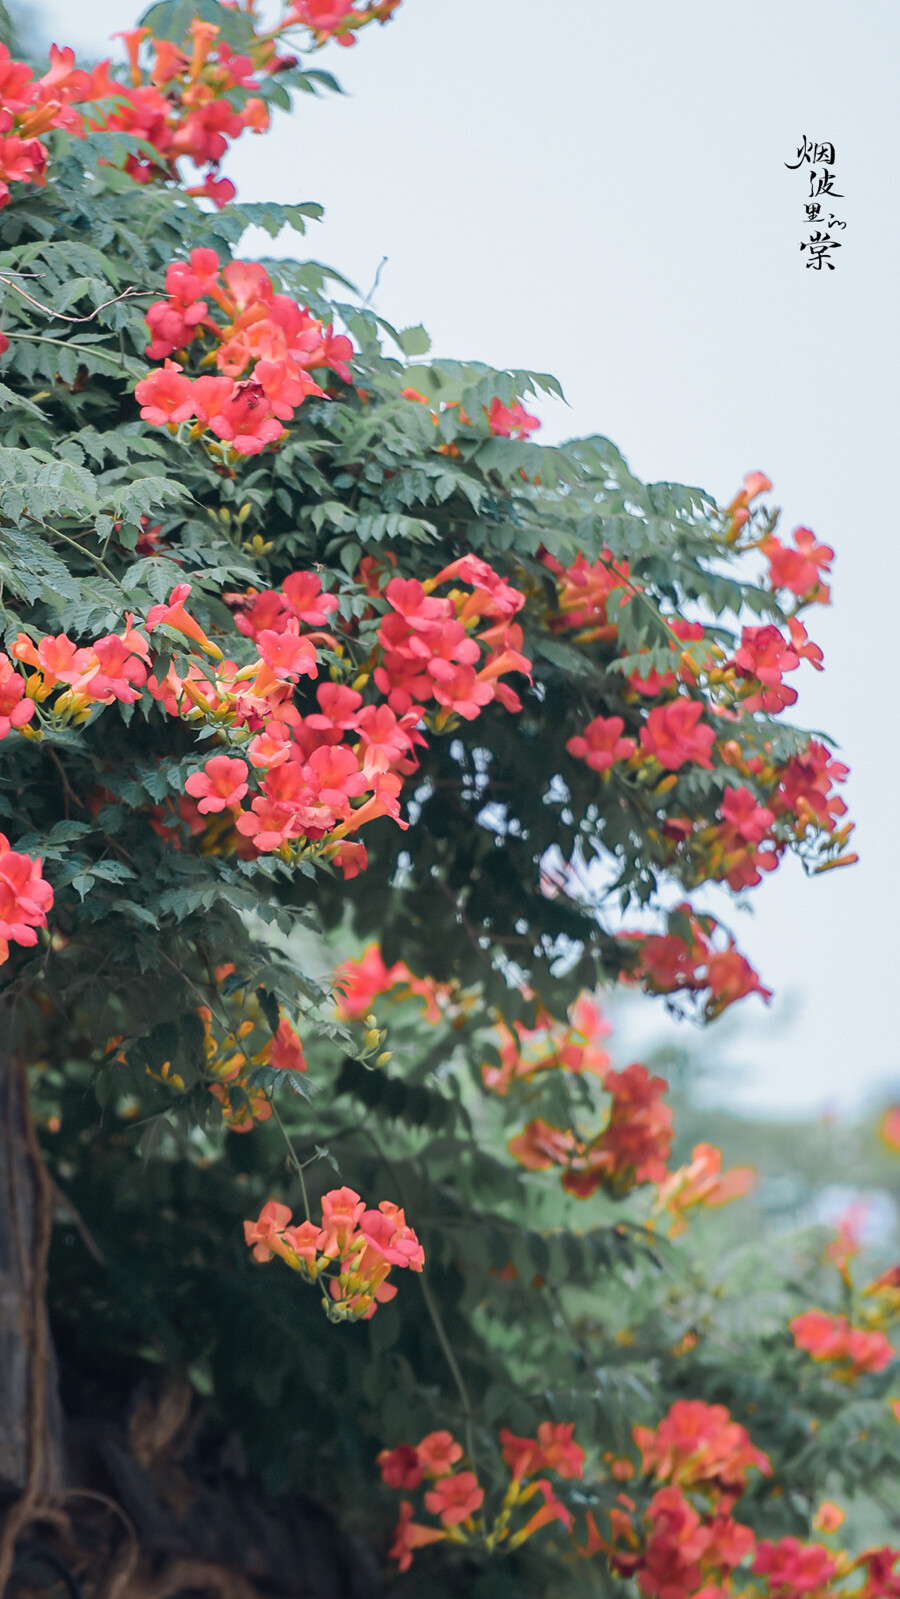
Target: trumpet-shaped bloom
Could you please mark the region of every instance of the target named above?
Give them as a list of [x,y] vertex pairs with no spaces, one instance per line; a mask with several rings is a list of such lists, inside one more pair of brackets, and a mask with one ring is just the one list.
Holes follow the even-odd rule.
[[412,1504],[408,1501],[402,1501],[400,1507],[400,1520],[395,1530],[394,1541],[389,1552],[390,1558],[397,1561],[400,1571],[404,1572],[409,1569],[416,1549],[430,1545],[446,1538],[446,1534],[443,1530],[416,1523],[413,1519],[414,1512]]
[[27,947],[37,943],[37,928],[47,928],[47,912],[53,904],[53,889],[42,877],[42,859],[13,851],[6,836],[0,833],[0,964],[8,958],[8,946],[11,941]]
[[135,396],[141,407],[141,418],[154,426],[174,425],[195,416],[195,402],[192,382],[185,376],[179,363],[167,359],[163,367],[150,372],[147,377],[138,382],[135,388]]
[[458,1525],[475,1513],[483,1503],[484,1493],[474,1473],[470,1471],[463,1471],[437,1480],[433,1488],[425,1494],[425,1505],[432,1514],[437,1515],[445,1527]]
[[624,725],[622,718],[615,716],[607,718],[598,716],[585,727],[582,734],[570,738],[566,744],[567,751],[574,756],[583,760],[591,769],[600,773],[610,770],[618,761],[626,760],[636,751],[635,739],[623,737]]
[[676,772],[689,761],[708,769],[712,767],[710,752],[716,736],[714,729],[701,722],[704,706],[698,701],[680,698],[650,711],[646,724],[640,729],[640,743],[645,753],[653,756],[666,771]]
[[34,714],[36,709],[34,699],[25,698],[25,680],[21,674],[16,671],[8,656],[0,652],[0,740],[8,736],[11,731],[27,724]]
[[198,810],[203,814],[215,814],[227,809],[235,809],[248,791],[248,768],[243,760],[222,755],[211,757],[202,771],[192,774],[185,783],[185,791],[199,801]]

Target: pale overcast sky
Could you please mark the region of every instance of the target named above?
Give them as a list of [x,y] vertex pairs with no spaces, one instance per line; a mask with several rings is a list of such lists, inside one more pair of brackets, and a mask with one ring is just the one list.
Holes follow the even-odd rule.
[[[439,353],[555,373],[570,407],[539,405],[547,441],[592,431],[610,435],[639,476],[702,485],[725,503],[751,468],[769,473],[788,529],[802,521],[837,550],[831,611],[816,612],[809,629],[826,651],[826,673],[805,680],[797,718],[833,733],[854,773],[846,794],[857,822],[861,866],[808,882],[789,864],[757,890],[754,915],[736,918],[742,946],[778,995],[769,1015],[752,999],[721,1038],[723,1065],[744,1064],[746,1074],[723,1070],[723,1091],[748,1108],[854,1107],[892,1080],[900,1098],[900,1050],[895,1027],[898,759],[896,610],[900,591],[894,462],[898,424],[898,180],[896,66],[900,56],[900,9],[894,0],[790,0],[460,0],[407,0],[389,27],[368,31],[354,50],[330,49],[321,60],[341,77],[349,97],[302,102],[264,138],[244,138],[225,164],[243,199],[321,200],[328,214],[297,251],[332,264],[367,291],[385,257],[374,308],[400,326],[424,322]],[[836,145],[836,215],[846,220],[835,271],[804,269],[806,170],[786,170],[804,134]],[[133,25],[143,8],[126,0],[97,0],[77,10],[66,0],[27,8],[47,37],[99,55],[113,30]]]

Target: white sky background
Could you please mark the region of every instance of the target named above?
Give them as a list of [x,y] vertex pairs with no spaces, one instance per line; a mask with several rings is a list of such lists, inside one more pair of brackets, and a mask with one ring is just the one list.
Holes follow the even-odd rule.
[[[898,264],[900,260],[896,68],[900,55],[900,7],[892,0],[850,7],[842,0],[503,0],[406,0],[389,27],[367,31],[353,50],[326,50],[319,61],[340,76],[349,97],[301,102],[264,137],[245,136],[224,164],[244,200],[322,201],[327,220],[282,249],[331,263],[366,292],[386,255],[374,308],[400,327],[423,321],[439,354],[555,373],[570,407],[540,403],[546,441],[595,432],[611,436],[639,477],[701,485],[725,504],[750,468],[771,476],[785,531],[802,521],[837,550],[831,611],[817,608],[807,624],[827,656],[821,677],[804,666],[798,720],[835,735],[854,774],[847,789],[862,865],[808,882],[790,862],[751,897],[755,915],[734,917],[740,944],[777,995],[770,1014],[750,998],[720,1033],[722,1094],[738,1105],[784,1111],[857,1104],[900,1076],[896,1021],[898,879],[894,821],[898,802],[897,603]],[[809,169],[787,170],[803,134],[836,144],[837,215],[847,220],[835,272],[805,270],[800,252]],[[47,0],[26,10],[44,36],[99,55],[111,30],[133,25],[143,7],[128,0]],[[652,1037],[662,1015],[647,1005]],[[715,1028],[704,1052],[716,1058]]]

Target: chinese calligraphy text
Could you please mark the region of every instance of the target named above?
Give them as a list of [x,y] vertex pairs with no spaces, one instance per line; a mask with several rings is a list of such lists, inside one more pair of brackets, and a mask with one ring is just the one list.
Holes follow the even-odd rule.
[[788,169],[797,170],[807,166],[809,187],[805,205],[806,223],[815,225],[798,248],[805,257],[805,268],[820,271],[824,268],[834,271],[833,253],[842,247],[842,241],[836,237],[837,232],[846,228],[846,221],[837,216],[831,206],[831,200],[845,198],[835,187],[837,179],[835,170],[836,158],[834,144],[828,141],[812,141],[804,134],[796,152],[797,160],[783,163]]

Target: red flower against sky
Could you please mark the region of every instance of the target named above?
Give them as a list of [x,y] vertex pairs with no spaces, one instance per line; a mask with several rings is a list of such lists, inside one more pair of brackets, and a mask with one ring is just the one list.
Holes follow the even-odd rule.
[[783,675],[799,667],[800,656],[775,625],[771,624],[765,626],[743,627],[741,643],[733,659],[740,677],[753,685],[758,683],[760,687],[741,701],[746,711],[763,710],[772,715],[797,701],[797,690],[783,684]]
[[818,544],[814,533],[806,527],[800,526],[793,530],[794,548],[787,546],[773,533],[763,540],[760,547],[769,560],[768,576],[772,589],[787,589],[799,598],[825,604],[829,603],[830,595],[828,587],[821,580],[829,572],[834,556],[834,550],[823,544]]
[[487,415],[491,433],[510,438],[527,439],[528,435],[540,427],[539,419],[526,413],[520,402],[516,401],[510,406],[504,406],[496,396],[492,401]]
[[780,816],[792,811],[797,816],[803,829],[809,824],[832,828],[836,826],[838,819],[846,813],[847,806],[840,797],[832,793],[833,784],[844,782],[849,774],[847,766],[833,758],[827,748],[817,740],[812,739],[803,751],[789,759],[782,770],[774,801],[776,811]]
[[720,1014],[726,1007],[753,992],[768,1002],[772,993],[763,986],[757,974],[730,939],[725,949],[717,949],[712,943],[712,935],[704,932],[688,904],[678,907],[691,921],[693,941],[689,944],[678,934],[621,934],[622,939],[640,948],[640,957],[632,975],[651,993],[670,993],[682,991],[709,994],[704,1009],[709,1016]]

